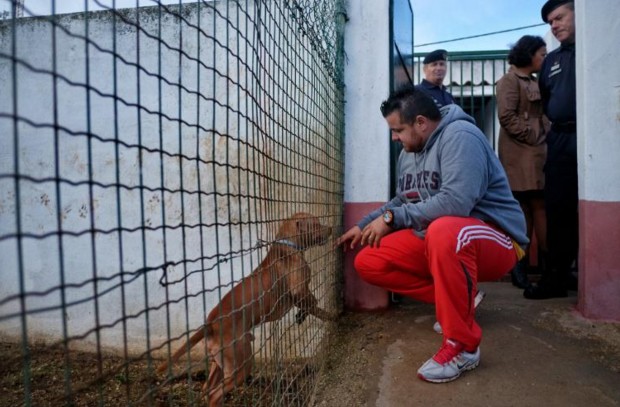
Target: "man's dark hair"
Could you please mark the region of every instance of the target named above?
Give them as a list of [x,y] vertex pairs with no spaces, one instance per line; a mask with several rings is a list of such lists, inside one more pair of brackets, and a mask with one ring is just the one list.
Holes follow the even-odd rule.
[[508,61],[510,64],[520,68],[526,67],[532,62],[532,58],[540,48],[546,46],[545,41],[539,36],[523,35],[511,49],[508,56]]
[[395,91],[382,103],[380,109],[384,118],[396,111],[400,113],[401,122],[408,124],[412,124],[418,115],[423,116],[433,121],[437,121],[441,120],[441,114],[433,99],[422,91],[416,89],[412,86],[406,86]]

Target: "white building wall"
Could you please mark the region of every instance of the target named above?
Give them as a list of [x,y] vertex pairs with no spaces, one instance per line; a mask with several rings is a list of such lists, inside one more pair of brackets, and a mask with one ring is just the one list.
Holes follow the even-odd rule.
[[[257,258],[227,262],[207,273],[194,273],[183,282],[184,275],[215,264],[219,254],[250,246],[259,232],[240,228],[221,228],[217,239],[201,227],[181,227],[199,224],[198,213],[202,213],[202,225],[229,220],[229,213],[248,219],[251,204],[233,199],[229,205],[212,194],[236,191],[242,186],[229,184],[225,167],[195,164],[197,160],[237,164],[252,172],[252,162],[231,162],[238,154],[239,143],[229,143],[219,135],[234,134],[245,140],[249,136],[239,120],[225,111],[196,96],[220,100],[252,117],[253,111],[241,102],[227,78],[217,76],[204,67],[213,67],[244,82],[248,78],[233,64],[227,65],[227,52],[204,37],[199,53],[195,35],[182,35],[187,26],[168,14],[159,15],[157,8],[140,8],[140,35],[136,27],[118,22],[116,31],[113,27],[111,12],[90,14],[87,27],[81,15],[60,16],[54,44],[51,25],[40,19],[19,19],[15,35],[16,71],[8,59],[0,59],[0,112],[19,115],[17,129],[8,117],[0,118],[0,173],[15,173],[14,150],[18,150],[17,173],[37,181],[20,180],[18,191],[12,178],[1,179],[2,199],[0,226],[5,231],[24,234],[21,259],[18,255],[16,239],[0,240],[1,270],[0,298],[8,298],[22,291],[28,293],[23,310],[18,300],[4,303],[2,316],[27,312],[26,323],[31,341],[87,335],[82,343],[94,343],[97,326],[103,347],[122,348],[124,340],[121,320],[125,319],[128,346],[141,349],[148,339],[158,342],[167,335],[167,320],[174,336],[186,331],[186,314],[191,328],[201,325],[206,310],[218,302],[218,291],[200,295],[203,290],[224,284],[259,262]],[[201,17],[210,24],[212,37],[226,38],[226,23],[215,24],[212,9],[204,8]],[[19,337],[22,333],[20,317],[0,322],[2,335]],[[11,56],[12,35],[3,35],[0,51]],[[182,280],[165,288],[159,283],[165,271],[170,281]],[[232,49],[236,49],[238,37],[232,36],[223,41]],[[135,21],[135,11],[128,11],[124,16]],[[185,16],[197,25],[196,13]],[[62,178],[57,194],[54,177]],[[13,99],[13,75],[18,88]],[[51,123],[61,127],[56,137]],[[113,49],[119,57],[114,67]],[[200,71],[204,82],[196,82]],[[21,202],[18,214],[14,202]],[[189,58],[170,48],[182,50]],[[250,88],[251,81],[239,85]],[[108,231],[123,228],[122,233]]]
[[[333,180],[309,178],[307,172],[290,170],[287,182],[278,182],[283,172],[303,165],[326,166],[321,159],[330,146],[322,133],[336,134],[335,108],[313,109],[301,135],[290,137],[291,115],[283,101],[294,100],[300,107],[317,106],[330,98],[320,92],[330,92],[330,80],[313,53],[307,36],[299,36],[295,24],[281,24],[281,36],[308,42],[298,45],[294,59],[264,36],[261,44],[252,43],[258,37],[250,19],[255,19],[253,2],[221,2],[214,8],[183,5],[183,21],[154,7],[139,8],[140,31],[117,18],[115,28],[111,11],[89,14],[87,29],[83,14],[59,16],[54,43],[50,24],[42,18],[19,19],[14,36],[8,20],[0,32],[0,53],[11,56],[15,37],[16,65],[7,56],[0,59],[0,175],[0,231],[0,292],[0,335],[20,339],[24,321],[31,341],[80,337],[76,344],[86,348],[95,343],[98,328],[102,347],[122,349],[125,340],[130,350],[144,351],[147,340],[153,346],[203,324],[204,317],[237,280],[254,270],[267,249],[247,251],[261,241],[272,241],[278,220],[294,211],[311,211],[304,205],[292,207],[286,198],[301,197],[308,202],[322,202],[320,196]],[[125,19],[136,20],[136,9],[120,11]],[[166,288],[160,283],[165,272],[171,285]],[[28,293],[22,308],[19,293]],[[12,174],[23,176],[17,186]],[[304,154],[317,160],[301,161]],[[240,22],[233,31],[230,22]]]
[[604,0],[576,1],[577,55],[577,110],[579,115],[578,126],[578,163],[580,186],[580,199],[590,201],[611,202],[620,201],[620,167],[617,160],[620,155],[620,59],[620,2]]
[[389,35],[389,1],[349,0],[347,10],[349,20],[346,25],[345,38],[345,158],[345,203],[383,202],[389,199],[390,137],[389,131],[379,109],[381,102],[387,98],[390,90]]

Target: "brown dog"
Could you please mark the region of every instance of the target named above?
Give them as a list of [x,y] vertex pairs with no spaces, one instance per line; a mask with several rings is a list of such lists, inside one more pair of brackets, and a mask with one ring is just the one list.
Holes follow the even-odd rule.
[[[295,318],[300,324],[309,313],[323,320],[335,320],[336,316],[320,308],[309,288],[311,270],[304,258],[303,251],[310,247],[325,244],[331,232],[331,228],[320,224],[316,217],[307,213],[297,213],[282,223],[267,255],[256,270],[236,284],[232,289],[209,314],[204,325],[182,346],[171,356],[170,363],[174,362],[199,342],[206,337],[206,347],[210,363],[209,374],[203,390],[207,395],[210,407],[219,406],[225,394],[235,387],[241,385],[250,374],[252,367],[252,328],[262,323],[281,319],[294,305],[300,309]],[[167,369],[169,363],[164,363],[157,370],[161,373]]]

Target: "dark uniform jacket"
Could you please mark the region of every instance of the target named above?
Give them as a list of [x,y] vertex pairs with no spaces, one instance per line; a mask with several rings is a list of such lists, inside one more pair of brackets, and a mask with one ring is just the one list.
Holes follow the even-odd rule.
[[[539,83],[543,104],[544,112],[552,123],[551,131],[547,138],[547,156],[546,171],[552,169],[568,174],[576,179],[568,181],[561,181],[571,184],[570,199],[576,194],[576,186],[577,156],[576,129],[577,114],[576,109],[576,77],[575,44],[568,44],[554,50],[546,56],[539,74]],[[556,192],[550,194],[561,200],[565,198],[563,194]]]
[[423,79],[421,83],[415,86],[416,90],[420,90],[430,96],[435,102],[438,108],[451,104],[456,104],[456,102],[452,95],[446,91],[446,86],[438,86],[430,82],[425,79]]
[[576,122],[576,103],[575,44],[563,45],[559,48],[554,50],[547,55],[543,63],[539,76],[539,85],[543,102],[544,112],[552,123],[559,126]]

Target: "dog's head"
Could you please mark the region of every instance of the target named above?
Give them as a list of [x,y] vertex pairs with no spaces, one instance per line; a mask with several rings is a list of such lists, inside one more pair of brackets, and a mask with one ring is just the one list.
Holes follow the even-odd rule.
[[284,239],[292,242],[301,249],[306,249],[310,247],[325,244],[332,232],[331,226],[322,225],[317,217],[311,214],[301,212],[295,214],[281,224],[275,239]]

